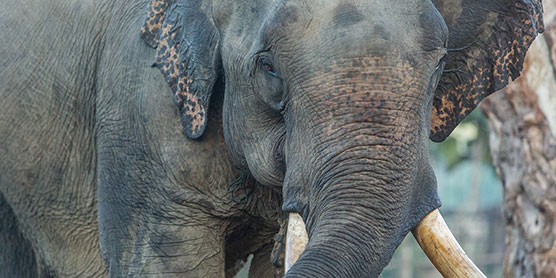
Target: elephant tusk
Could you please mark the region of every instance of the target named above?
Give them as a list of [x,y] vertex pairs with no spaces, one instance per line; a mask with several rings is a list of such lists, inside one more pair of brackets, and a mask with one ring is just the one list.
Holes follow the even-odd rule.
[[412,231],[415,238],[432,263],[445,278],[468,277],[475,278],[482,277],[486,277],[471,260],[464,251],[456,240],[446,224],[438,209],[435,209],[421,220],[421,221]]
[[286,239],[285,264],[285,272],[287,272],[303,252],[307,244],[308,240],[308,236],[306,230],[305,224],[301,216],[297,213],[290,213],[289,215]]

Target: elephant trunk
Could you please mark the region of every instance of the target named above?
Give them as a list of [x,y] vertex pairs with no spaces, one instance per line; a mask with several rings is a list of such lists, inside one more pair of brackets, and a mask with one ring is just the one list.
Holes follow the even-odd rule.
[[428,163],[428,136],[430,96],[423,91],[426,86],[423,81],[407,79],[419,75],[410,73],[410,64],[394,64],[390,61],[369,58],[367,62],[347,58],[335,61],[331,67],[333,71],[322,76],[322,81],[311,79],[299,86],[306,93],[303,98],[291,98],[285,113],[285,119],[297,119],[289,122],[285,149],[286,172],[284,183],[284,211],[299,212],[306,222],[308,234],[307,247],[285,277],[377,277],[390,260],[395,250],[410,230],[426,215],[440,206],[436,190],[436,181],[432,169]]
[[[378,277],[391,258],[395,250],[409,231],[413,230],[419,243],[446,277],[484,277],[465,255],[439,216],[434,212],[438,206],[434,178],[432,171],[418,150],[403,147],[397,148],[387,148],[382,144],[373,144],[366,140],[365,145],[345,143],[346,148],[329,152],[322,152],[320,157],[321,165],[309,181],[308,194],[311,198],[300,212],[307,224],[308,239],[306,249],[287,273],[286,278],[301,277]],[[288,182],[301,179],[287,178]]]
[[309,214],[306,218],[308,223],[309,238],[307,247],[287,274],[287,278],[300,277],[377,277],[390,260],[395,250],[410,229],[406,216],[409,207],[407,202],[399,201],[401,197],[394,191],[403,192],[401,188],[391,190],[377,184],[371,189],[365,184],[355,182],[357,185],[342,186],[337,184],[330,186],[332,190],[325,193],[327,200],[321,200],[314,208],[310,209]]

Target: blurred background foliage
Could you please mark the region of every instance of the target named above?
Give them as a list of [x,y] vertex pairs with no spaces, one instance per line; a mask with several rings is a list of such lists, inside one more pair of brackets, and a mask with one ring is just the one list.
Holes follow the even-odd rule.
[[466,210],[471,211],[493,207],[499,207],[502,199],[502,184],[495,172],[490,155],[487,118],[477,109],[466,118],[443,143],[430,143],[430,158],[437,178],[439,194],[443,203],[443,210]]

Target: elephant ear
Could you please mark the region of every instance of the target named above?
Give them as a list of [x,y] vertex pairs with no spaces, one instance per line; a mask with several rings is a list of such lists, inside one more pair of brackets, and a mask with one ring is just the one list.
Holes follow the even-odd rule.
[[199,138],[206,128],[209,103],[217,75],[217,70],[219,59],[218,47],[219,35],[212,19],[212,15],[208,13],[211,9],[198,0],[152,0],[148,8],[147,17],[141,32],[142,39],[150,46],[156,49],[156,56],[152,66],[159,68],[174,93],[174,101],[178,106],[185,135],[192,139]]
[[437,87],[433,104],[432,121],[430,137],[433,141],[439,142],[444,140],[452,131],[479,103],[483,99],[492,93],[506,86],[510,78],[514,79],[518,77],[522,68],[525,55],[527,50],[537,34],[543,31],[542,12],[541,0],[433,0],[435,5],[444,18],[449,29],[448,52],[445,69]]

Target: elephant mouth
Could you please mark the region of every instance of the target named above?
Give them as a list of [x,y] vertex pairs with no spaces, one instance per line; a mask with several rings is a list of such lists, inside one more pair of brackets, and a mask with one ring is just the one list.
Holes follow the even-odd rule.
[[[421,220],[421,221],[411,232],[432,263],[443,276],[448,278],[465,277],[470,277],[475,278],[486,277],[466,254],[449,229],[438,209],[435,209]],[[308,242],[308,237],[302,217],[297,213],[290,213],[289,215],[286,239],[285,272],[289,270],[304,250]]]

